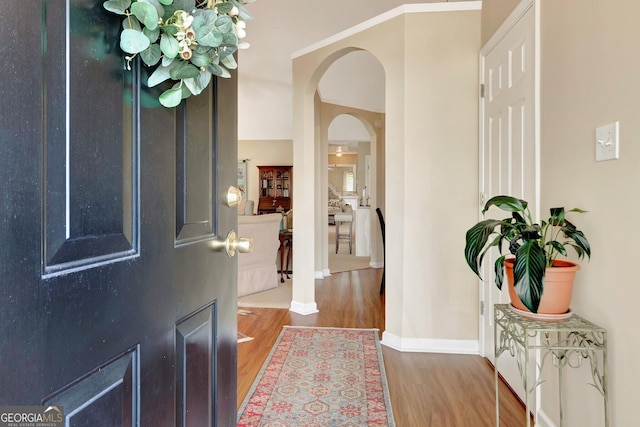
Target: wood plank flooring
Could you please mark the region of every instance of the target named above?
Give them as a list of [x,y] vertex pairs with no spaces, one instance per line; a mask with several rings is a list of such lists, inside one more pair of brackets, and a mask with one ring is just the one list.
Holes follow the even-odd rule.
[[[400,427],[472,427],[495,426],[494,374],[492,366],[482,356],[426,353],[406,353],[382,346],[385,367],[396,425]],[[238,331],[255,338],[238,344],[238,407],[240,406],[281,331],[283,325],[302,326],[377,328],[384,332],[384,298],[378,294],[382,269],[366,269],[336,274],[323,280],[316,280],[316,297],[319,313],[303,316],[284,309],[249,308],[252,313],[238,316]],[[525,409],[505,384],[501,382],[500,395],[501,426],[513,427],[525,425]]]

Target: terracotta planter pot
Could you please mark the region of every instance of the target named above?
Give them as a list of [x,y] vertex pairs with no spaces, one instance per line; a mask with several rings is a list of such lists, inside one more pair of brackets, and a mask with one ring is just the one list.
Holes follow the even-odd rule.
[[[544,281],[544,288],[543,292],[537,313],[542,314],[562,314],[567,313],[570,305],[575,275],[580,267],[576,264],[568,261],[554,260],[553,267],[546,267]],[[514,275],[513,271],[514,259],[505,259],[505,271],[507,278],[508,287],[511,303],[516,308],[524,311],[531,312],[521,301],[515,291],[514,284]]]

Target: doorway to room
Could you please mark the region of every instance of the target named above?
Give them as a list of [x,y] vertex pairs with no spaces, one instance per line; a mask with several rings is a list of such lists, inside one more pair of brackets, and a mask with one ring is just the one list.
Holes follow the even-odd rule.
[[370,191],[368,187],[370,170],[367,166],[367,162],[370,158],[370,137],[365,127],[360,120],[348,113],[336,117],[331,123],[328,130],[327,184],[328,204],[328,267],[331,273],[357,270],[370,267],[370,243],[371,231],[369,225],[370,205],[368,193]]
[[[376,58],[367,51],[353,51],[339,58],[329,66],[317,85],[318,108],[321,130],[315,144],[319,146],[324,164],[316,175],[317,187],[322,188],[320,202],[326,206],[327,215],[322,214],[322,224],[317,247],[321,252],[322,278],[332,273],[372,267],[381,267],[380,235],[375,208],[384,198],[383,179],[378,179],[377,162],[383,163],[384,121],[385,95],[384,91],[385,77],[383,68]],[[348,214],[350,222],[335,224],[335,213]],[[364,67],[372,72],[365,78],[352,72]],[[383,165],[380,169],[384,173]]]

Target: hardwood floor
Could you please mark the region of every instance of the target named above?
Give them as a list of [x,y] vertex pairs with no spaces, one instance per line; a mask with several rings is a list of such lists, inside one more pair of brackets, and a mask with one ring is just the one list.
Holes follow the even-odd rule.
[[[495,426],[494,374],[492,366],[482,356],[426,353],[403,353],[382,345],[384,362],[395,421],[398,427],[447,427],[451,426],[470,427]],[[384,332],[384,298],[378,294],[382,269],[366,269],[343,273],[337,273],[326,279],[316,281],[316,297],[319,313],[303,316],[284,309],[249,308],[252,313],[238,316],[238,330],[255,339],[238,344],[238,408],[243,401],[260,369],[281,331],[283,325],[302,326],[377,328]],[[524,406],[502,382],[500,388],[500,404],[501,426],[511,427],[525,425]]]

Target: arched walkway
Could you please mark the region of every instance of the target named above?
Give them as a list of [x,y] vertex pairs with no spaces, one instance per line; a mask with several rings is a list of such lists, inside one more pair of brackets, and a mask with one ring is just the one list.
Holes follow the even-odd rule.
[[[384,136],[378,138],[379,130],[383,132],[384,114],[361,110],[349,107],[321,102],[319,105],[320,109],[320,120],[321,138],[315,143],[321,145],[321,154],[320,159],[323,165],[320,175],[315,178],[325,185],[317,209],[322,210],[322,217],[327,218],[328,212],[328,193],[326,186],[328,179],[328,129],[335,118],[346,113],[358,120],[364,127],[369,135],[371,161],[369,197],[369,204],[374,207],[370,209],[369,234],[371,238],[371,265],[375,267],[381,267],[382,260],[380,251],[381,239],[375,215],[375,207],[379,206],[379,200],[384,200],[384,187],[378,184],[385,181],[377,175],[385,173],[375,166],[380,155],[380,149],[384,150]],[[326,277],[331,273],[329,268],[328,221],[325,220],[321,221],[319,238],[316,244],[316,257],[320,254],[320,262],[319,267],[316,271],[316,277]]]
[[377,178],[384,177],[384,183],[376,182],[377,189],[385,188],[383,201],[378,190],[374,204],[385,207],[386,280],[385,321],[382,343],[398,349],[457,352],[477,352],[478,336],[477,285],[466,269],[463,255],[465,225],[477,219],[477,200],[478,34],[480,23],[480,3],[456,2],[418,5],[411,8],[399,8],[297,54],[293,61],[293,135],[294,193],[295,251],[305,256],[294,256],[294,267],[292,311],[307,314],[318,310],[315,301],[315,278],[322,278],[322,257],[326,250],[318,245],[324,235],[322,228],[326,221],[325,180],[318,179],[326,168],[326,145],[317,143],[323,137],[321,100],[317,94],[318,81],[334,61],[350,52],[365,50],[371,53],[383,67],[385,75],[385,106],[384,125],[379,129],[371,119],[377,142],[375,169]]
[[[302,146],[294,140],[294,179],[303,184],[297,184],[297,194],[314,194],[301,205],[297,203],[294,216],[308,225],[304,227],[297,226],[294,236],[294,245],[297,251],[314,254],[311,263],[297,257],[298,263],[294,264],[294,285],[291,310],[307,315],[318,310],[313,297],[314,284],[309,283],[310,278],[320,279],[329,275],[328,262],[328,207],[328,195],[326,187],[328,170],[328,128],[333,119],[342,114],[349,114],[361,121],[369,133],[371,142],[371,190],[370,204],[377,207],[384,198],[384,179],[380,179],[380,168],[383,172],[385,167],[378,167],[384,164],[384,114],[322,102],[317,92],[318,84],[322,76],[334,61],[358,49],[354,48],[344,48],[336,51],[319,64],[305,83],[306,88],[301,102],[307,104],[307,111],[311,113],[301,120],[308,123],[300,128],[304,134]],[[371,246],[372,263],[376,266],[382,266],[381,238],[374,227],[376,221],[370,221]],[[296,281],[295,277],[305,274]],[[294,98],[294,112],[297,109]],[[301,280],[304,284],[298,285]]]

